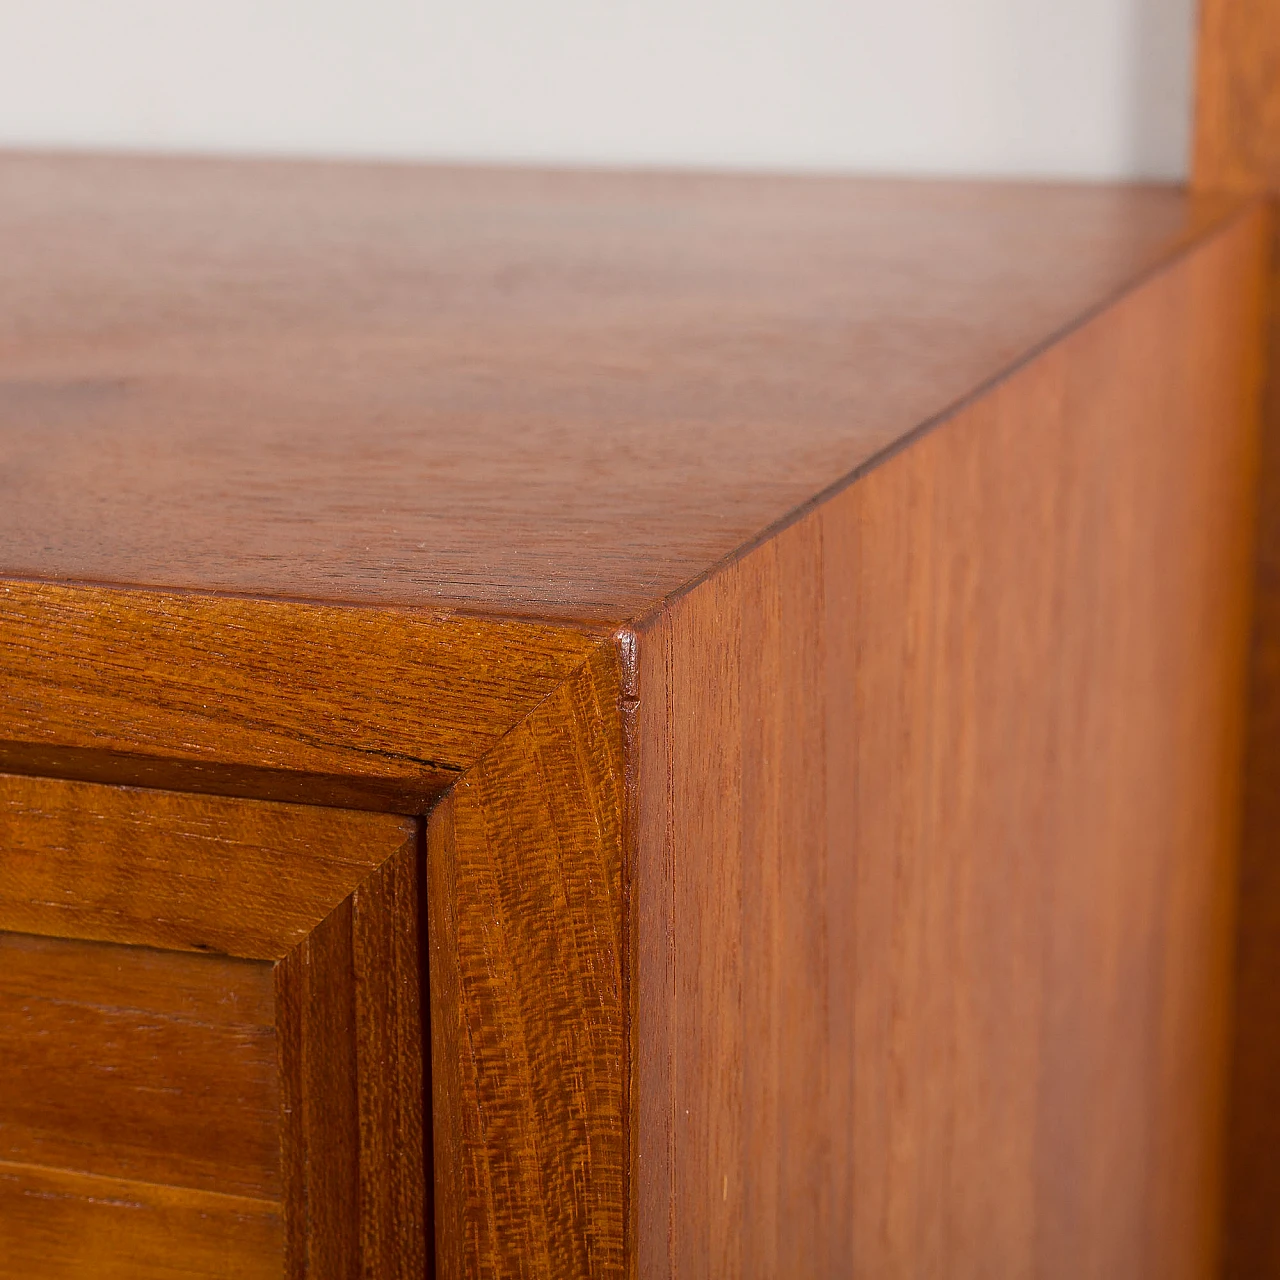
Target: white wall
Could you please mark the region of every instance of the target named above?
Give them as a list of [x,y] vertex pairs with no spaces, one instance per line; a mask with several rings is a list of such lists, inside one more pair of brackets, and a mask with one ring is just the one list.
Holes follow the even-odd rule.
[[861,169],[943,173],[1177,177],[1185,170],[1194,0],[200,0],[0,0],[0,145],[135,147],[558,161]]

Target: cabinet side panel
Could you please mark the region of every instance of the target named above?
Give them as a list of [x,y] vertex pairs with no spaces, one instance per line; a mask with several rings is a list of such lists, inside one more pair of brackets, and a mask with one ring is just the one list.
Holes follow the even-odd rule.
[[1264,401],[1253,634],[1238,913],[1236,987],[1228,1161],[1227,1276],[1234,1280],[1280,1277],[1280,1089],[1280,221],[1273,212],[1271,303],[1267,388]]
[[646,1276],[1209,1276],[1216,1265],[1223,1079],[1252,517],[1260,217],[1251,215],[1130,295],[910,448],[680,599],[640,633],[636,852],[639,1271]]
[[440,1276],[619,1276],[623,1269],[626,1174],[622,934],[622,750],[617,657],[604,648],[463,777],[428,820],[428,886],[438,1263]]
[[1280,8],[1273,0],[1201,0],[1194,186],[1206,190],[1230,189],[1265,193],[1272,197],[1272,241],[1270,267],[1270,318],[1259,493],[1260,500],[1241,866],[1227,1182],[1226,1274],[1234,1280],[1280,1276],[1280,1051],[1280,224],[1275,203],[1280,191]]

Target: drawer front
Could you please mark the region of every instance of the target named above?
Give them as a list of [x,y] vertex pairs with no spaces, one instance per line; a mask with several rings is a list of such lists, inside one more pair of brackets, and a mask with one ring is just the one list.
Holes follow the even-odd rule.
[[386,815],[0,775],[0,1277],[422,1275],[427,1253],[423,1129],[424,1080],[416,822]]

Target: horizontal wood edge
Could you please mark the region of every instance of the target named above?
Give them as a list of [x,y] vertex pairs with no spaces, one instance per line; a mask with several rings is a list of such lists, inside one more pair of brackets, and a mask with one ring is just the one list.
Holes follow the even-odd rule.
[[125,1179],[51,1166],[0,1159],[0,1175],[28,1176],[34,1179],[54,1179],[65,1182],[70,1189],[79,1184],[86,1190],[118,1196],[135,1189],[158,1203],[171,1203],[210,1211],[255,1214],[279,1214],[283,1209],[280,1201],[146,1181],[138,1179]]
[[[481,611],[352,605],[19,578],[0,578],[0,769],[10,772],[255,799],[422,816],[482,755],[575,673],[595,647],[651,624],[671,603],[788,528],[1132,293],[1227,232],[1243,217],[1263,215],[1259,199],[1241,196],[1205,229],[1181,241],[1147,271],[992,373],[963,397],[903,434],[893,445],[814,495],[629,621],[612,624],[495,615]],[[251,662],[238,662],[227,647],[228,636],[257,649]],[[413,637],[426,641],[429,652],[404,655]],[[70,668],[65,681],[46,671],[60,665]],[[321,707],[311,705],[321,685]]]
[[0,767],[8,772],[420,816],[480,757],[575,672],[608,635],[605,627],[482,617],[417,609],[336,605],[44,582],[0,578]]
[[0,928],[10,932],[274,961],[284,958],[386,861],[418,841],[417,820],[384,814],[137,788],[113,787],[62,779],[0,774],[0,860],[7,868],[0,885]]
[[191,761],[92,748],[37,745],[25,742],[0,741],[0,773],[98,784],[115,787],[165,791],[322,808],[357,810],[409,817],[422,816],[462,774],[462,770],[440,770],[412,780],[400,780],[298,772],[216,762]]

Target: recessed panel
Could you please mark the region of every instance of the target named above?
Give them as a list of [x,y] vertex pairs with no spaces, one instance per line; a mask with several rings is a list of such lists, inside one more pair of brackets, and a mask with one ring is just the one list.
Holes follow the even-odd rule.
[[166,1255],[195,1260],[181,1275],[266,1275],[281,1259],[279,1073],[270,964],[107,944],[0,933],[0,1275],[169,1275],[159,1261]]
[[0,1162],[0,1279],[5,1280],[207,1280],[276,1280],[283,1275],[282,1227],[279,1206],[268,1202]]

